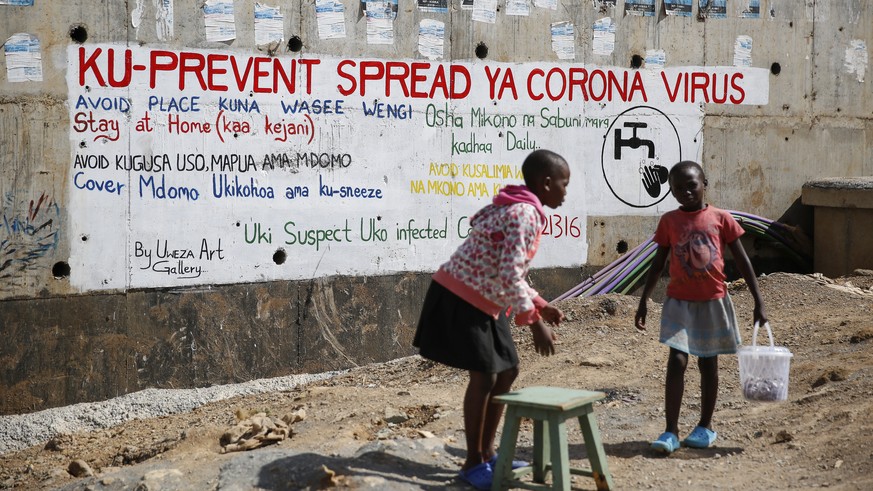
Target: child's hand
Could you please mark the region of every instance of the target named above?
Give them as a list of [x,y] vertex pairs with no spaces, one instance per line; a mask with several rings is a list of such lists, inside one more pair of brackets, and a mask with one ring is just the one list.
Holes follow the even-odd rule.
[[557,338],[552,329],[541,320],[538,320],[529,326],[531,330],[533,337],[535,349],[538,354],[545,356],[549,356],[555,353],[555,347],[554,342]]
[[637,329],[642,331],[646,330],[646,326],[647,306],[644,302],[641,302],[639,306],[635,315],[635,325]]
[[761,326],[768,322],[768,319],[763,306],[756,305],[753,312],[753,318],[756,323]]
[[565,318],[563,312],[559,309],[555,307],[550,304],[548,304],[539,311],[540,314],[547,323],[554,325],[559,325]]

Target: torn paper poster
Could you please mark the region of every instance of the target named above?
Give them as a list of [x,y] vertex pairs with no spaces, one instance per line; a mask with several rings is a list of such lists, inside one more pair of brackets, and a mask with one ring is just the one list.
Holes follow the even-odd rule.
[[605,8],[609,7],[614,8],[616,5],[616,1],[618,0],[592,0],[593,6],[596,8]]
[[344,12],[344,4],[339,0],[316,0],[315,5],[319,39],[336,39],[345,38],[346,34]]
[[752,37],[745,35],[741,35],[736,38],[734,50],[734,56],[733,65],[737,67],[752,67],[752,59],[751,55],[752,49]]
[[174,13],[173,0],[153,0],[155,9],[156,30],[157,38],[161,41],[167,41],[173,38],[174,34]]
[[760,0],[746,0],[746,6],[740,13],[740,18],[756,19],[760,18]]
[[558,0],[533,0],[534,6],[539,8],[543,8],[553,10],[557,10]]
[[33,6],[34,2],[33,0],[0,0],[0,5],[24,6]]
[[443,22],[431,19],[421,19],[419,29],[419,35],[418,50],[421,55],[431,60],[442,59],[444,52],[445,26]]
[[626,15],[651,16],[655,16],[655,0],[625,0],[625,9]]
[[26,33],[15,33],[7,40],[4,46],[7,71],[7,81],[11,83],[16,82],[25,82],[34,81],[39,82],[43,80],[41,60],[40,43],[36,36]]
[[560,60],[575,60],[575,44],[574,25],[568,21],[564,21],[551,24],[552,49],[557,55]]
[[448,0],[417,0],[418,7],[421,12],[440,13],[448,13]]
[[232,0],[207,0],[203,7],[206,40],[210,42],[224,42],[234,40],[236,36],[235,31],[234,5]]
[[255,40],[256,46],[261,46],[276,43],[281,44],[284,38],[283,27],[283,16],[279,7],[274,7],[266,5],[260,3],[256,3],[254,11],[254,20]]
[[475,0],[473,5],[472,20],[486,23],[495,24],[496,22],[497,0]]
[[845,51],[845,66],[849,74],[856,73],[858,82],[863,83],[868,62],[868,53],[865,40],[851,40]]
[[367,25],[367,40],[368,44],[379,45],[389,45],[394,44],[394,34],[393,23],[398,11],[398,7],[397,0],[366,0],[365,4],[366,8],[365,12]]
[[691,17],[692,15],[692,0],[664,0],[664,4],[666,15],[670,16]]
[[531,9],[530,0],[506,0],[505,9],[505,14],[508,16],[529,16]]
[[722,19],[726,18],[726,0],[699,0],[699,16],[714,19]]
[[665,67],[665,63],[666,55],[664,50],[647,50],[645,58],[645,67],[648,69],[662,69]]
[[473,10],[473,8],[474,0],[460,0],[461,8],[463,10]]
[[134,29],[138,39],[138,30],[141,23],[144,10],[144,0],[136,0],[136,4],[135,8],[131,12],[131,24]]
[[609,16],[596,21],[593,27],[593,52],[597,55],[610,55],[614,52],[616,27]]

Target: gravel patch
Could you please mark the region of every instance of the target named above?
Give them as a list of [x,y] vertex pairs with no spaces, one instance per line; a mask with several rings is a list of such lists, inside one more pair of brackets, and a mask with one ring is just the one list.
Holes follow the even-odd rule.
[[346,371],[335,371],[315,374],[302,374],[266,379],[260,379],[244,383],[221,385],[192,389],[147,389],[101,402],[82,403],[25,414],[0,416],[0,454],[18,450],[45,442],[58,435],[109,428],[134,419],[145,419],[187,412],[209,403],[239,396],[286,390],[333,377]]

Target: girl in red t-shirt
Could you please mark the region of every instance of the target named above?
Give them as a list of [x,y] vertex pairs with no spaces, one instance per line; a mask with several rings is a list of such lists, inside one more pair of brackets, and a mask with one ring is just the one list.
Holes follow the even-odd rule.
[[741,340],[732,303],[726,289],[723,252],[727,244],[754,300],[754,320],[762,325],[767,321],[755,274],[739,238],[745,232],[728,212],[705,203],[706,178],[701,165],[690,161],[683,161],[673,166],[669,174],[670,191],[680,205],[679,209],[667,213],[660,219],[655,235],[658,248],[650,269],[635,318],[636,329],[645,330],[648,300],[670,256],[668,294],[662,309],[660,341],[670,347],[667,369],[665,396],[666,430],[652,444],[652,448],[669,454],[679,448],[678,423],[684,388],[684,377],[689,354],[697,356],[701,379],[701,414],[698,424],[682,443],[692,448],[706,448],[716,440],[717,433],[710,428],[718,391],[718,354],[735,354]]

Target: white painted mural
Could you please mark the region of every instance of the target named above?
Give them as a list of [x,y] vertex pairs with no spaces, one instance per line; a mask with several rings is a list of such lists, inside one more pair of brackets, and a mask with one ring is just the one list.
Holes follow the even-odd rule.
[[676,206],[669,196],[665,171],[679,159],[700,159],[703,104],[768,104],[768,70],[748,67],[683,67],[631,70],[561,62],[513,64],[480,61],[460,62],[255,56],[231,51],[171,50],[119,45],[87,45],[68,48],[68,89],[73,153],[70,162],[68,212],[73,234],[70,260],[72,285],[79,291],[235,283],[341,275],[372,275],[436,269],[468,234],[468,217],[487,203],[502,185],[521,183],[520,163],[532,149],[547,148],[565,155],[573,170],[566,204],[550,214],[535,267],[575,266],[587,257],[585,222],[588,215],[658,214]]

